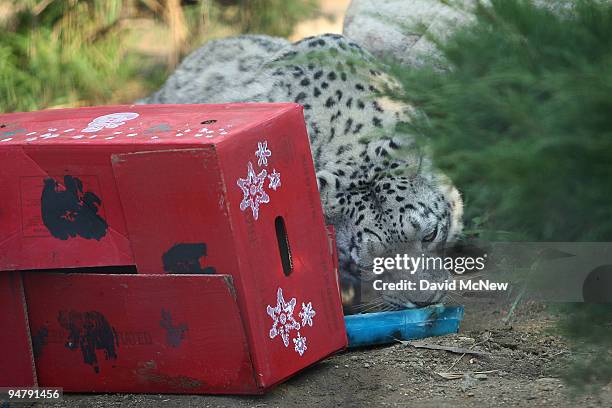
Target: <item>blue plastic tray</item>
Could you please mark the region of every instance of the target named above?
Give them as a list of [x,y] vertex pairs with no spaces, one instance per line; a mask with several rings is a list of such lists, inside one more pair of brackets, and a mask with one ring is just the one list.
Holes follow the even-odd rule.
[[348,339],[349,347],[356,347],[391,343],[397,340],[406,340],[437,336],[458,332],[460,323],[463,318],[464,311],[462,306],[456,307],[432,306],[426,308],[362,314],[345,316],[345,321]]

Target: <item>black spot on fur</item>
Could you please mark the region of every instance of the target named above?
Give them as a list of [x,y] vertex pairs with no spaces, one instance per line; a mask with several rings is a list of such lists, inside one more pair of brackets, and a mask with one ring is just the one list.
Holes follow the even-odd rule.
[[350,150],[350,145],[341,145],[337,150],[336,154],[339,155],[340,155]]
[[353,119],[349,118],[346,122],[345,125],[344,132],[345,136],[351,129],[353,123]]
[[326,180],[323,178],[322,177],[318,177],[319,184],[321,189],[324,189],[327,185],[328,184]]
[[301,76],[304,75],[304,72],[301,67],[295,66],[293,68],[293,75],[296,79],[297,78]]
[[298,103],[304,99],[305,99],[307,95],[303,92],[300,92],[296,97],[294,101],[297,103]]

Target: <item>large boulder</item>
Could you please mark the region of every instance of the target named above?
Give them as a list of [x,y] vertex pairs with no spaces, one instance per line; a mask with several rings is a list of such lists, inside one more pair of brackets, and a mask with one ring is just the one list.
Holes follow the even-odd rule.
[[343,34],[363,47],[376,56],[383,58],[393,58],[403,64],[410,66],[417,66],[422,64],[426,61],[426,57],[436,53],[436,47],[427,37],[425,33],[444,37],[456,27],[469,21],[470,15],[458,7],[452,7],[435,0],[352,0],[345,16]]
[[[428,57],[437,55],[436,46],[429,40],[429,36],[442,39],[452,33],[456,28],[473,21],[474,17],[470,10],[476,5],[476,0],[352,0],[345,16],[343,34],[363,47],[376,56],[382,58],[392,58],[404,65],[411,66],[419,66],[428,61]],[[571,12],[576,0],[533,0],[534,5],[546,7],[555,12],[560,13]],[[481,0],[486,5],[489,0]]]

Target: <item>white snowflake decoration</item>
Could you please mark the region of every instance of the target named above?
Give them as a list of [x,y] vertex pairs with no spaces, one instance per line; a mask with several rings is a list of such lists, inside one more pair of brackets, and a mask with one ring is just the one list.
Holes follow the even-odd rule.
[[268,315],[273,319],[273,325],[269,333],[269,337],[273,340],[279,333],[285,346],[288,347],[289,343],[289,335],[291,330],[300,330],[300,324],[294,319],[293,314],[297,299],[293,298],[287,303],[283,297],[282,288],[278,288],[277,295],[277,303],[275,307],[268,305],[267,310]]
[[273,172],[268,176],[269,182],[268,188],[272,188],[275,192],[281,185],[280,173],[277,172],[276,169],[273,169]]
[[97,132],[105,128],[113,129],[125,124],[126,121],[132,120],[140,116],[138,113],[130,112],[120,112],[106,115],[95,118],[92,122],[90,122],[86,128],[81,131],[83,132],[92,133]]
[[302,303],[302,309],[300,313],[299,314],[300,319],[301,317],[302,326],[304,327],[308,325],[308,326],[312,327],[313,323],[312,319],[316,314],[316,313],[312,307],[311,301],[307,304]]
[[[267,169],[262,169],[257,175],[253,167],[253,163],[249,161],[247,177],[245,179],[241,178],[237,179],[237,184],[243,192],[243,198],[240,204],[240,209],[243,211],[250,207],[252,211],[254,219],[258,219],[260,204],[270,202],[270,198],[265,188],[264,183],[267,179],[269,180],[267,188],[276,191],[281,185],[280,173],[275,170],[269,175]],[[254,155],[258,158],[257,163],[259,167],[268,165],[268,159],[273,154],[268,148],[268,144],[265,140],[258,143],[258,147]],[[201,131],[206,131],[206,133],[210,133],[206,128],[202,128]]]
[[267,166],[268,164],[268,159],[272,154],[270,150],[268,149],[267,145],[267,141],[262,141],[264,142],[258,142],[258,148],[255,154],[258,159],[258,166]]
[[293,341],[295,346],[295,350],[301,357],[307,349],[307,344],[306,346],[307,338],[305,337],[301,337],[300,333],[298,331],[297,336],[297,337],[293,339]]
[[270,199],[267,193],[264,191],[263,186],[267,176],[267,172],[264,168],[259,174],[255,174],[252,163],[249,161],[247,169],[247,177],[244,179],[240,178],[237,180],[237,184],[243,192],[243,199],[240,205],[240,209],[243,211],[250,207],[255,220],[258,220],[259,208],[260,203],[268,203]]

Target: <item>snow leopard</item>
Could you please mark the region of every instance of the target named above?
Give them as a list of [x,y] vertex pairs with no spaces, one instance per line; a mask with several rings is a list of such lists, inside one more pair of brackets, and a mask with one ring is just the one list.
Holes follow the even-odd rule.
[[[347,308],[359,300],[360,289],[377,279],[394,282],[404,279],[440,282],[449,278],[449,271],[420,270],[413,275],[397,269],[377,277],[372,271],[374,260],[381,257],[392,257],[398,253],[416,256],[441,252],[449,244],[455,241],[461,233],[463,206],[459,192],[446,177],[434,168],[428,155],[410,134],[399,132],[398,124],[411,120],[416,111],[410,106],[394,102],[385,92],[398,86],[396,80],[382,69],[382,63],[354,42],[340,35],[325,34],[290,43],[286,40],[258,35],[247,35],[211,41],[188,56],[158,91],[141,102],[151,104],[254,102],[294,102],[303,106],[320,195],[326,221],[335,227],[343,301]],[[439,291],[381,291],[379,304],[385,309],[413,308],[443,301],[446,293]]]

